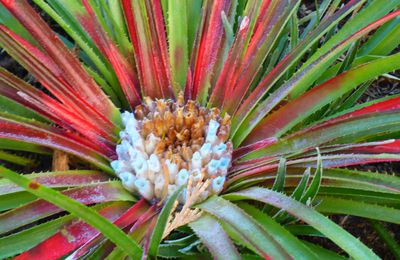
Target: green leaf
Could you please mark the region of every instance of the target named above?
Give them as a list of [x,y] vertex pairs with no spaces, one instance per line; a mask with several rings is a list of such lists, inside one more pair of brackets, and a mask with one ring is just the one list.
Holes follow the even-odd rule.
[[398,17],[380,27],[368,40],[359,51],[359,56],[366,55],[388,55],[392,51],[399,46],[400,42],[400,17]]
[[329,186],[329,182],[326,186],[329,187],[321,187],[317,199],[320,201],[326,197],[332,197],[345,199],[355,201],[363,202],[371,204],[376,204],[384,206],[394,207],[395,208],[400,209],[400,193],[396,194],[390,193],[378,192],[371,190],[365,190],[359,189],[354,183],[350,184],[355,188],[341,188],[340,185],[335,185]]
[[396,111],[391,111],[389,112],[378,112],[358,117],[359,118],[353,117],[352,120],[344,120],[335,124],[330,124],[325,127],[313,128],[309,128],[309,131],[303,131],[285,138],[280,139],[280,141],[267,147],[244,156],[244,160],[257,158],[261,156],[269,156],[303,152],[308,148],[321,146],[321,145],[329,143],[334,143],[338,144],[342,143],[351,143],[363,141],[370,136],[379,136],[379,134],[397,132],[400,128],[400,112]]
[[162,237],[170,215],[174,206],[174,204],[184,187],[185,186],[182,186],[174,192],[168,199],[163,208],[159,216],[158,217],[157,221],[150,238],[149,253],[149,255],[156,258],[158,253],[158,249],[160,244],[162,240]]
[[85,221],[87,223],[100,231],[105,236],[115,243],[119,247],[133,257],[140,257],[142,253],[140,246],[132,239],[121,230],[106,219],[101,216],[94,210],[60,193],[53,189],[43,186],[36,182],[32,181],[25,177],[5,168],[0,165],[0,175],[12,181],[38,197],[46,200],[62,208]]
[[300,181],[291,195],[292,198],[296,200],[300,200],[303,196],[304,192],[306,189],[308,182],[310,176],[311,168],[306,168],[306,169],[303,174]]
[[42,224],[37,225],[31,228],[27,229],[15,234],[0,238],[0,258],[2,259],[13,256],[28,250],[56,233],[64,224],[73,219],[73,216],[69,215],[67,216],[61,217],[55,220],[48,221]]
[[311,203],[314,199],[318,192],[319,188],[321,184],[322,176],[323,169],[321,156],[318,147],[317,150],[318,154],[317,165],[316,170],[311,183],[310,185],[302,196],[299,202],[306,203],[311,206]]
[[273,185],[272,190],[278,191],[279,192],[283,190],[285,184],[286,168],[286,159],[282,157],[279,162],[278,170],[276,178]]
[[393,223],[400,224],[400,210],[383,206],[366,203],[358,201],[354,201],[340,198],[328,197],[321,197],[321,203],[316,206],[316,210],[323,213],[328,214],[342,214],[358,216],[373,219],[389,222]]
[[[213,215],[225,224],[224,228],[230,228],[237,234],[246,246],[250,244],[252,250],[264,257],[270,257],[276,259],[285,259],[289,257],[287,253],[274,239],[262,229],[257,222],[237,206],[222,198],[215,196],[196,206],[199,208]],[[228,234],[232,234],[227,230]]]
[[211,216],[207,214],[203,214],[200,218],[195,221],[190,223],[189,225],[207,248],[208,248],[215,260],[216,259],[241,259],[239,254],[237,250],[230,239],[216,219]]
[[19,104],[14,101],[3,96],[0,96],[0,111],[7,113],[13,114],[31,119],[33,119],[44,122],[48,121],[32,110],[31,110],[26,107]]
[[238,205],[241,208],[248,214],[254,218],[264,229],[267,233],[271,235],[290,255],[294,259],[318,259],[316,255],[297,238],[290,233],[290,232],[280,225],[271,217],[263,213],[255,207],[247,203],[239,202]]
[[27,192],[16,192],[18,193],[14,193],[3,195],[0,198],[0,211],[3,211],[16,208],[20,206],[33,201],[37,199],[37,197]]
[[37,145],[29,143],[19,141],[0,138],[0,149],[11,150],[20,151],[31,152],[41,154],[46,154],[50,155],[51,151],[48,149],[44,147]]
[[184,89],[186,82],[187,72],[189,63],[188,54],[188,31],[187,2],[186,0],[168,0],[168,24],[167,22],[168,29],[169,55],[171,67],[172,80],[175,84],[174,88],[175,94]]
[[[280,192],[284,189],[285,184],[286,172],[286,159],[283,157],[281,157],[279,162],[278,171],[272,187],[272,191],[273,190]],[[271,205],[265,205],[263,209],[263,212],[270,213],[273,208]]]
[[303,241],[314,253],[318,255],[319,259],[339,260],[344,260],[349,258],[347,258],[342,256],[336,253],[312,243],[305,241]]
[[369,222],[378,234],[386,244],[396,259],[400,259],[400,246],[399,244],[386,228],[378,221],[372,220],[369,221]]
[[19,165],[23,166],[30,165],[34,164],[36,162],[32,159],[26,158],[27,157],[20,156],[13,154],[0,150],[0,162],[1,160],[13,163]]
[[24,38],[26,40],[33,44],[37,45],[36,41],[33,38],[28,32],[21,24],[4,6],[0,4],[0,24],[5,24],[8,28],[12,28],[13,31]]
[[261,201],[282,209],[312,226],[334,242],[344,250],[352,257],[356,259],[379,259],[371,250],[350,234],[339,226],[315,210],[280,193],[263,188],[255,187],[246,190],[225,195],[224,197],[231,200],[238,200],[249,199]]
[[[342,29],[315,53],[302,66],[290,80],[284,84],[276,91],[258,105],[257,109],[253,110],[251,114],[246,119],[242,124],[241,129],[235,135],[233,139],[236,146],[240,144],[263,118],[286,97],[289,95],[291,99],[297,98],[306,91],[325,70],[354,42],[378,27],[380,25],[395,17],[396,13],[390,14],[381,19],[369,24],[367,27],[353,34],[359,26],[366,26],[375,17],[379,17],[391,10],[394,6],[388,6],[387,1],[376,0],[362,12],[363,16],[359,15],[346,24]],[[370,9],[371,5],[375,7],[382,5],[380,10]],[[393,0],[390,2],[400,2],[400,0]],[[369,14],[367,20],[363,15]],[[254,134],[250,137],[254,137]]]
[[299,224],[295,224],[293,225],[286,225],[285,228],[287,230],[294,235],[301,236],[311,236],[316,237],[314,236],[321,237],[325,237],[322,233],[313,228],[312,226]]
[[[305,62],[299,70],[299,73],[305,68],[321,57],[325,53],[329,52],[334,46],[342,42],[351,35],[369,24],[374,21],[380,18],[395,8],[400,2],[399,0],[374,0],[376,1],[371,1],[369,5],[364,8],[360,11],[351,19],[328,41],[314,54]],[[292,97],[296,97],[306,90],[308,81],[312,80],[311,74],[307,74],[307,77],[295,89],[291,94]],[[319,71],[315,70],[316,74],[321,74],[325,69],[320,68]],[[334,59],[330,59],[328,63],[323,64],[324,68],[331,63]],[[302,84],[306,82],[306,84]]]
[[347,5],[346,7],[339,10],[334,14],[329,17],[314,30],[305,37],[293,51],[287,54],[285,59],[278,63],[275,69],[269,73],[268,77],[264,79],[256,89],[252,92],[247,100],[237,112],[235,117],[232,120],[232,129],[231,134],[234,136],[242,133],[236,133],[236,131],[242,132],[246,129],[238,129],[244,120],[262,99],[268,91],[270,91],[273,85],[286,74],[289,69],[300,60],[307,51],[318,42],[320,38],[339,23],[342,19],[356,8],[362,5],[367,0],[361,0]]
[[[368,63],[359,66],[351,70],[337,76],[305,93],[296,99],[292,100],[288,103],[261,121],[256,131],[252,133],[251,141],[257,141],[257,139],[262,139],[270,137],[281,137],[289,131],[295,126],[299,124],[309,116],[325,106],[341,98],[344,95],[355,89],[356,87],[365,82],[373,79],[380,75],[400,68],[400,54],[396,54],[390,56],[374,60]],[[256,135],[260,137],[255,138]]]
[[[43,185],[50,187],[63,188],[90,185],[96,182],[96,185],[101,185],[101,182],[106,182],[110,181],[110,176],[104,173],[99,171],[89,170],[71,170],[67,171],[46,172],[38,173],[26,174],[25,177],[31,180],[37,181]],[[11,181],[7,179],[0,179],[0,196],[7,194],[23,191],[23,188],[16,185]]]
[[55,1],[49,1],[49,4],[42,0],[34,0],[36,4],[58,23],[85,53],[104,77],[112,88],[114,92],[118,95],[121,100],[124,100],[122,91],[120,89],[118,80],[109,63],[99,50],[85,31],[71,12],[79,10],[82,6],[75,1],[67,1],[63,0]]

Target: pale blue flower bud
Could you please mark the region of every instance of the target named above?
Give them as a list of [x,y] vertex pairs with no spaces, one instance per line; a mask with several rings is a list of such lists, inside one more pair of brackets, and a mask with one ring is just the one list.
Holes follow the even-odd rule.
[[179,186],[186,185],[188,181],[189,176],[189,172],[185,169],[181,169],[178,173],[176,177],[176,178],[175,182],[177,186]]
[[132,192],[136,190],[135,184],[136,178],[131,172],[122,172],[119,176],[119,177],[121,180],[123,186],[128,190]]
[[218,194],[222,191],[225,180],[225,176],[219,176],[215,178],[212,181],[212,189],[213,193]]

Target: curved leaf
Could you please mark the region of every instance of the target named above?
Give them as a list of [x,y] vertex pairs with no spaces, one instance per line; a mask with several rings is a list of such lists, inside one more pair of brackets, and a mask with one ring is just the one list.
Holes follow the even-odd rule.
[[324,216],[313,209],[282,194],[263,188],[254,187],[246,190],[225,195],[224,197],[233,200],[251,199],[261,201],[282,209],[286,211],[307,223],[319,231],[334,242],[344,250],[352,257],[359,259],[379,259],[371,250],[354,237],[344,230],[339,226]]
[[217,217],[220,221],[225,223],[236,232],[240,235],[240,237],[244,242],[249,244],[257,253],[266,258],[274,258],[281,259],[289,257],[286,251],[268,234],[248,215],[235,205],[220,197],[215,197],[215,196],[196,206],[197,207]]
[[163,208],[160,214],[157,219],[157,221],[150,238],[149,253],[149,255],[153,257],[157,257],[159,245],[160,245],[164,231],[168,221],[168,219],[171,213],[174,206],[174,204],[180,194],[184,188],[184,186],[182,186],[178,189],[171,195],[163,206]]
[[356,87],[362,83],[385,73],[393,71],[400,68],[400,53],[369,62],[357,67],[342,74],[312,89],[296,99],[292,100],[281,108],[265,118],[258,125],[247,140],[252,142],[271,137],[280,137],[288,131],[294,126],[324,106],[330,103]]
[[279,224],[272,218],[266,214],[263,213],[255,207],[249,204],[240,202],[237,204],[241,208],[263,226],[264,230],[272,236],[290,255],[294,259],[318,259],[317,255],[300,241],[299,239],[294,236],[286,229]]
[[235,247],[229,237],[218,222],[218,221],[209,215],[205,214],[195,221],[190,223],[189,225],[193,230],[196,234],[207,247],[212,254],[215,259],[241,259],[240,255]]
[[350,117],[348,120],[344,119],[332,124],[313,127],[300,131],[280,140],[276,143],[247,155],[243,159],[251,159],[263,156],[272,156],[276,155],[303,152],[327,143],[352,143],[360,141],[372,135],[376,136],[380,134],[395,132],[400,129],[400,111],[389,111],[391,112],[374,113],[357,117]]
[[97,229],[132,257],[140,257],[142,252],[142,251],[139,245],[122,231],[111,223],[106,219],[100,216],[97,212],[74,200],[50,188],[41,185],[5,168],[0,166],[0,176],[2,176],[9,179],[35,195],[52,203],[66,210],[79,217],[86,222]]
[[[62,211],[62,209],[44,199],[40,199],[21,206],[15,209],[0,214],[0,233],[4,233],[35,221],[57,213]],[[132,201],[134,199],[122,186],[119,182],[110,182],[108,183],[104,183],[88,185],[81,187],[67,190],[62,192],[62,195],[86,205],[111,201]],[[40,185],[38,182],[24,177],[24,179],[36,184]],[[6,199],[7,197],[2,196],[1,199]]]
[[28,250],[44,240],[50,237],[62,228],[62,226],[69,221],[73,220],[73,216],[69,215],[63,217],[40,224],[33,227],[11,235],[0,238],[0,258],[2,259],[13,256]]
[[[110,176],[101,172],[97,171],[87,170],[69,170],[71,171],[50,172],[38,173],[34,173],[24,176],[30,179],[49,187],[66,187],[81,186],[89,184],[96,182],[102,182],[110,180]],[[0,179],[0,196],[17,192],[23,191],[23,188],[6,179]]]
[[[50,237],[29,250],[15,257],[16,260],[43,259],[58,259],[70,252],[82,244],[89,240],[94,236],[99,233],[97,230],[84,222],[78,220],[67,224],[55,234]],[[108,205],[98,211],[101,216],[113,222],[126,210],[130,207],[128,203],[113,203],[115,204]]]
[[354,201],[346,199],[321,196],[323,197],[319,197],[322,201],[316,206],[316,210],[317,210],[326,214],[340,214],[353,215],[373,219],[389,222],[393,223],[400,224],[400,210],[379,205],[370,204],[359,201]]

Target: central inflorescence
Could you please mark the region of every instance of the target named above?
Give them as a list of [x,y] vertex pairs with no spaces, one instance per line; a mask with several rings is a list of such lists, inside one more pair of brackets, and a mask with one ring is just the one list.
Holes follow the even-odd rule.
[[[143,104],[136,107],[134,113],[126,112],[122,113],[122,119],[125,126],[124,130],[120,132],[121,142],[116,148],[118,159],[112,162],[111,165],[127,190],[142,196],[149,201],[154,202],[166,199],[181,186],[190,189],[202,183],[210,184],[202,191],[198,199],[202,200],[213,194],[219,194],[223,189],[228,169],[231,163],[232,149],[232,143],[228,140],[230,127],[230,118],[227,114],[222,118],[218,109],[214,108],[210,109],[200,106],[194,101],[189,101],[185,104],[181,94],[177,101],[163,99],[154,101],[146,97]],[[188,191],[183,191],[178,201],[184,205]]]

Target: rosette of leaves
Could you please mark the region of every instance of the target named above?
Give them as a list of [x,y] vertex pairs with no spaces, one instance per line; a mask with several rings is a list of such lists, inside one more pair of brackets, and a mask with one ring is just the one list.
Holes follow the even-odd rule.
[[[0,68],[0,160],[22,165],[33,163],[31,153],[43,154],[41,158],[59,153],[67,154],[70,170],[25,174],[21,175],[10,169],[0,166],[0,258],[15,256],[20,259],[95,258],[166,258],[187,257],[229,259],[252,258],[336,259],[344,256],[307,241],[307,236],[323,237],[332,241],[348,256],[357,259],[379,258],[372,250],[327,217],[334,214],[347,214],[373,220],[391,250],[398,256],[399,248],[379,221],[400,224],[400,179],[396,176],[348,169],[349,166],[400,160],[400,96],[391,96],[360,104],[356,103],[374,79],[400,68],[400,54],[395,52],[400,40],[399,0],[353,0],[349,1],[323,0],[310,14],[299,16],[301,1],[291,0],[234,1],[130,0],[34,0],[35,10],[26,0],[1,0],[0,46],[29,72],[41,86],[33,86],[4,69]],[[144,102],[144,97],[175,100],[182,91],[186,102],[193,99],[200,106],[220,109],[222,115],[231,115],[229,139],[233,146],[232,160],[222,192],[196,204],[196,187],[189,192],[185,204],[176,205],[183,186],[162,201],[152,203],[126,190],[109,164],[117,158],[116,149],[123,126],[120,113],[132,110]],[[43,19],[44,13],[58,29],[55,33]]]

